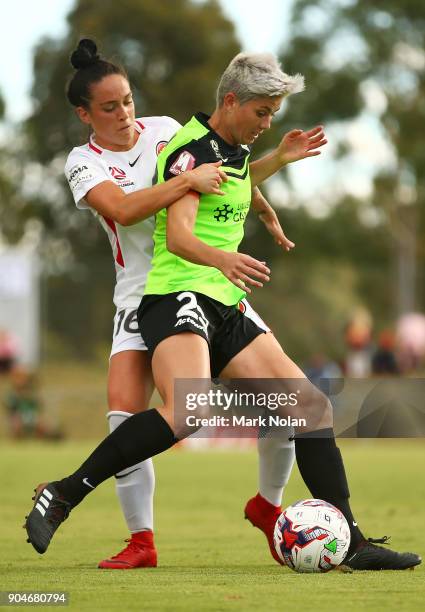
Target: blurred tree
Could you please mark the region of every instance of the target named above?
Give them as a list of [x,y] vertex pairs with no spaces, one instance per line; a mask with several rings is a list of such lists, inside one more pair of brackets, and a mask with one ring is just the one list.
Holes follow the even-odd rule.
[[15,143],[8,142],[8,136],[6,132],[5,114],[6,108],[4,99],[0,91],[0,123],[5,129],[3,138],[7,145],[0,146],[0,216],[1,220],[0,229],[0,234],[1,238],[11,244],[17,242],[22,235],[22,224],[25,220],[29,208],[16,187],[19,183],[22,176],[22,168],[18,161],[18,148]]
[[388,291],[388,277],[381,271],[387,264],[390,254],[386,229],[382,227],[367,227],[361,221],[364,206],[354,199],[347,197],[324,218],[313,218],[304,206],[294,209],[278,209],[278,215],[285,232],[296,244],[295,250],[288,253],[281,251],[267,236],[266,229],[259,227],[256,233],[248,231],[241,250],[269,263],[272,271],[270,284],[259,290],[255,290],[249,300],[269,325],[289,355],[301,363],[314,353],[324,353],[335,359],[342,359],[344,354],[343,331],[353,309],[361,305],[367,295],[367,302],[375,320],[382,325],[391,325],[391,295]]
[[[120,0],[78,0],[68,17],[68,33],[63,39],[45,38],[36,47],[34,58],[34,78],[32,92],[34,110],[25,126],[28,150],[36,163],[32,169],[33,183],[29,194],[31,211],[43,224],[42,247],[45,261],[53,275],[48,280],[48,298],[49,328],[65,338],[68,348],[73,347],[80,356],[91,356],[100,339],[109,339],[112,317],[113,266],[108,240],[92,216],[77,211],[62,174],[65,158],[72,147],[87,142],[87,130],[83,128],[65,98],[66,84],[73,71],[68,58],[81,37],[94,37],[103,56],[122,63],[127,70],[135,97],[137,115],[169,115],[184,123],[197,110],[211,111],[214,106],[214,94],[218,79],[224,67],[239,50],[232,23],[223,16],[217,0],[198,2],[190,0]],[[73,307],[78,294],[78,308]]]
[[[296,104],[290,105],[284,121],[302,126],[336,121],[341,135],[337,155],[348,160],[351,152],[350,142],[343,139],[345,121],[356,119],[369,120],[369,130],[363,129],[360,138],[367,141],[370,135],[382,133],[393,161],[380,168],[374,178],[374,192],[369,204],[379,211],[388,232],[388,252],[391,248],[394,256],[388,259],[382,269],[387,278],[387,291],[392,291],[392,314],[416,308],[424,308],[425,210],[423,205],[425,196],[425,151],[420,127],[425,121],[425,4],[420,0],[388,0],[384,3],[371,3],[366,0],[295,0],[290,28],[291,37],[283,54],[284,69],[289,72],[300,71],[306,76],[307,93],[297,97]],[[345,226],[344,233],[351,229]]]

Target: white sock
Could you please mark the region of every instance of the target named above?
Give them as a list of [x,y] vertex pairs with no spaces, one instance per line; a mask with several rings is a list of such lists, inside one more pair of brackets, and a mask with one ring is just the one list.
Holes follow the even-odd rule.
[[289,440],[289,437],[293,436],[294,432],[292,427],[286,428],[279,428],[279,431],[274,431],[272,436],[258,439],[259,467],[259,491],[260,495],[272,504],[276,506],[281,506],[283,490],[289,479],[295,458],[295,445],[293,440]]
[[[153,531],[153,498],[155,486],[155,477],[152,459],[148,459],[144,461],[123,470],[116,475],[116,489],[127,525],[131,533],[147,530]],[[124,420],[132,416],[132,414],[124,411],[111,411],[107,413],[109,423],[110,432],[114,431]]]

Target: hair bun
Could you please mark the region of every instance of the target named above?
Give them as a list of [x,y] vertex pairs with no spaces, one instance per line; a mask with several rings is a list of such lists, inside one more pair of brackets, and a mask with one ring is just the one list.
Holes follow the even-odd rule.
[[96,44],[93,40],[89,39],[80,40],[77,48],[73,52],[70,59],[72,66],[76,69],[83,69],[95,63],[100,60],[100,56],[97,52],[97,48]]

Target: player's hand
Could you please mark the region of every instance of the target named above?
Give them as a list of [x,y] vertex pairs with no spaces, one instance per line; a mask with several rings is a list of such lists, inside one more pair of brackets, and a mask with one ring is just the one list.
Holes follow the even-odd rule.
[[286,164],[309,157],[320,155],[321,151],[318,149],[327,143],[324,132],[323,126],[317,126],[307,132],[299,129],[295,129],[285,134],[277,150],[282,162]]
[[192,170],[187,173],[190,179],[191,189],[206,194],[224,195],[224,192],[220,188],[221,183],[228,180],[226,173],[220,168],[222,161],[218,161],[216,162],[203,164]]
[[274,210],[269,205],[266,209],[259,213],[259,217],[277,244],[282,247],[283,250],[288,251],[295,247],[295,243],[288,239],[284,233],[277,216]]
[[251,293],[250,285],[257,287],[262,287],[264,282],[270,281],[270,270],[265,264],[248,255],[240,253],[234,253],[222,252],[222,260],[219,266],[220,270],[226,278],[239,288],[248,293]]

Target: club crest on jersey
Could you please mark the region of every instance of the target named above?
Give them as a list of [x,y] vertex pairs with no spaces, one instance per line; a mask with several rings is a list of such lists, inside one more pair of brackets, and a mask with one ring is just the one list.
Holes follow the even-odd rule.
[[156,146],[156,155],[158,156],[161,152],[166,146],[169,143],[166,141],[159,141]]
[[127,178],[126,175],[126,173],[121,168],[115,167],[109,167],[109,170],[113,178],[117,180],[123,180]]
[[196,161],[194,156],[190,152],[185,150],[185,151],[181,152],[176,160],[170,168],[170,172],[175,175],[179,175],[183,172],[188,171],[193,169]]

